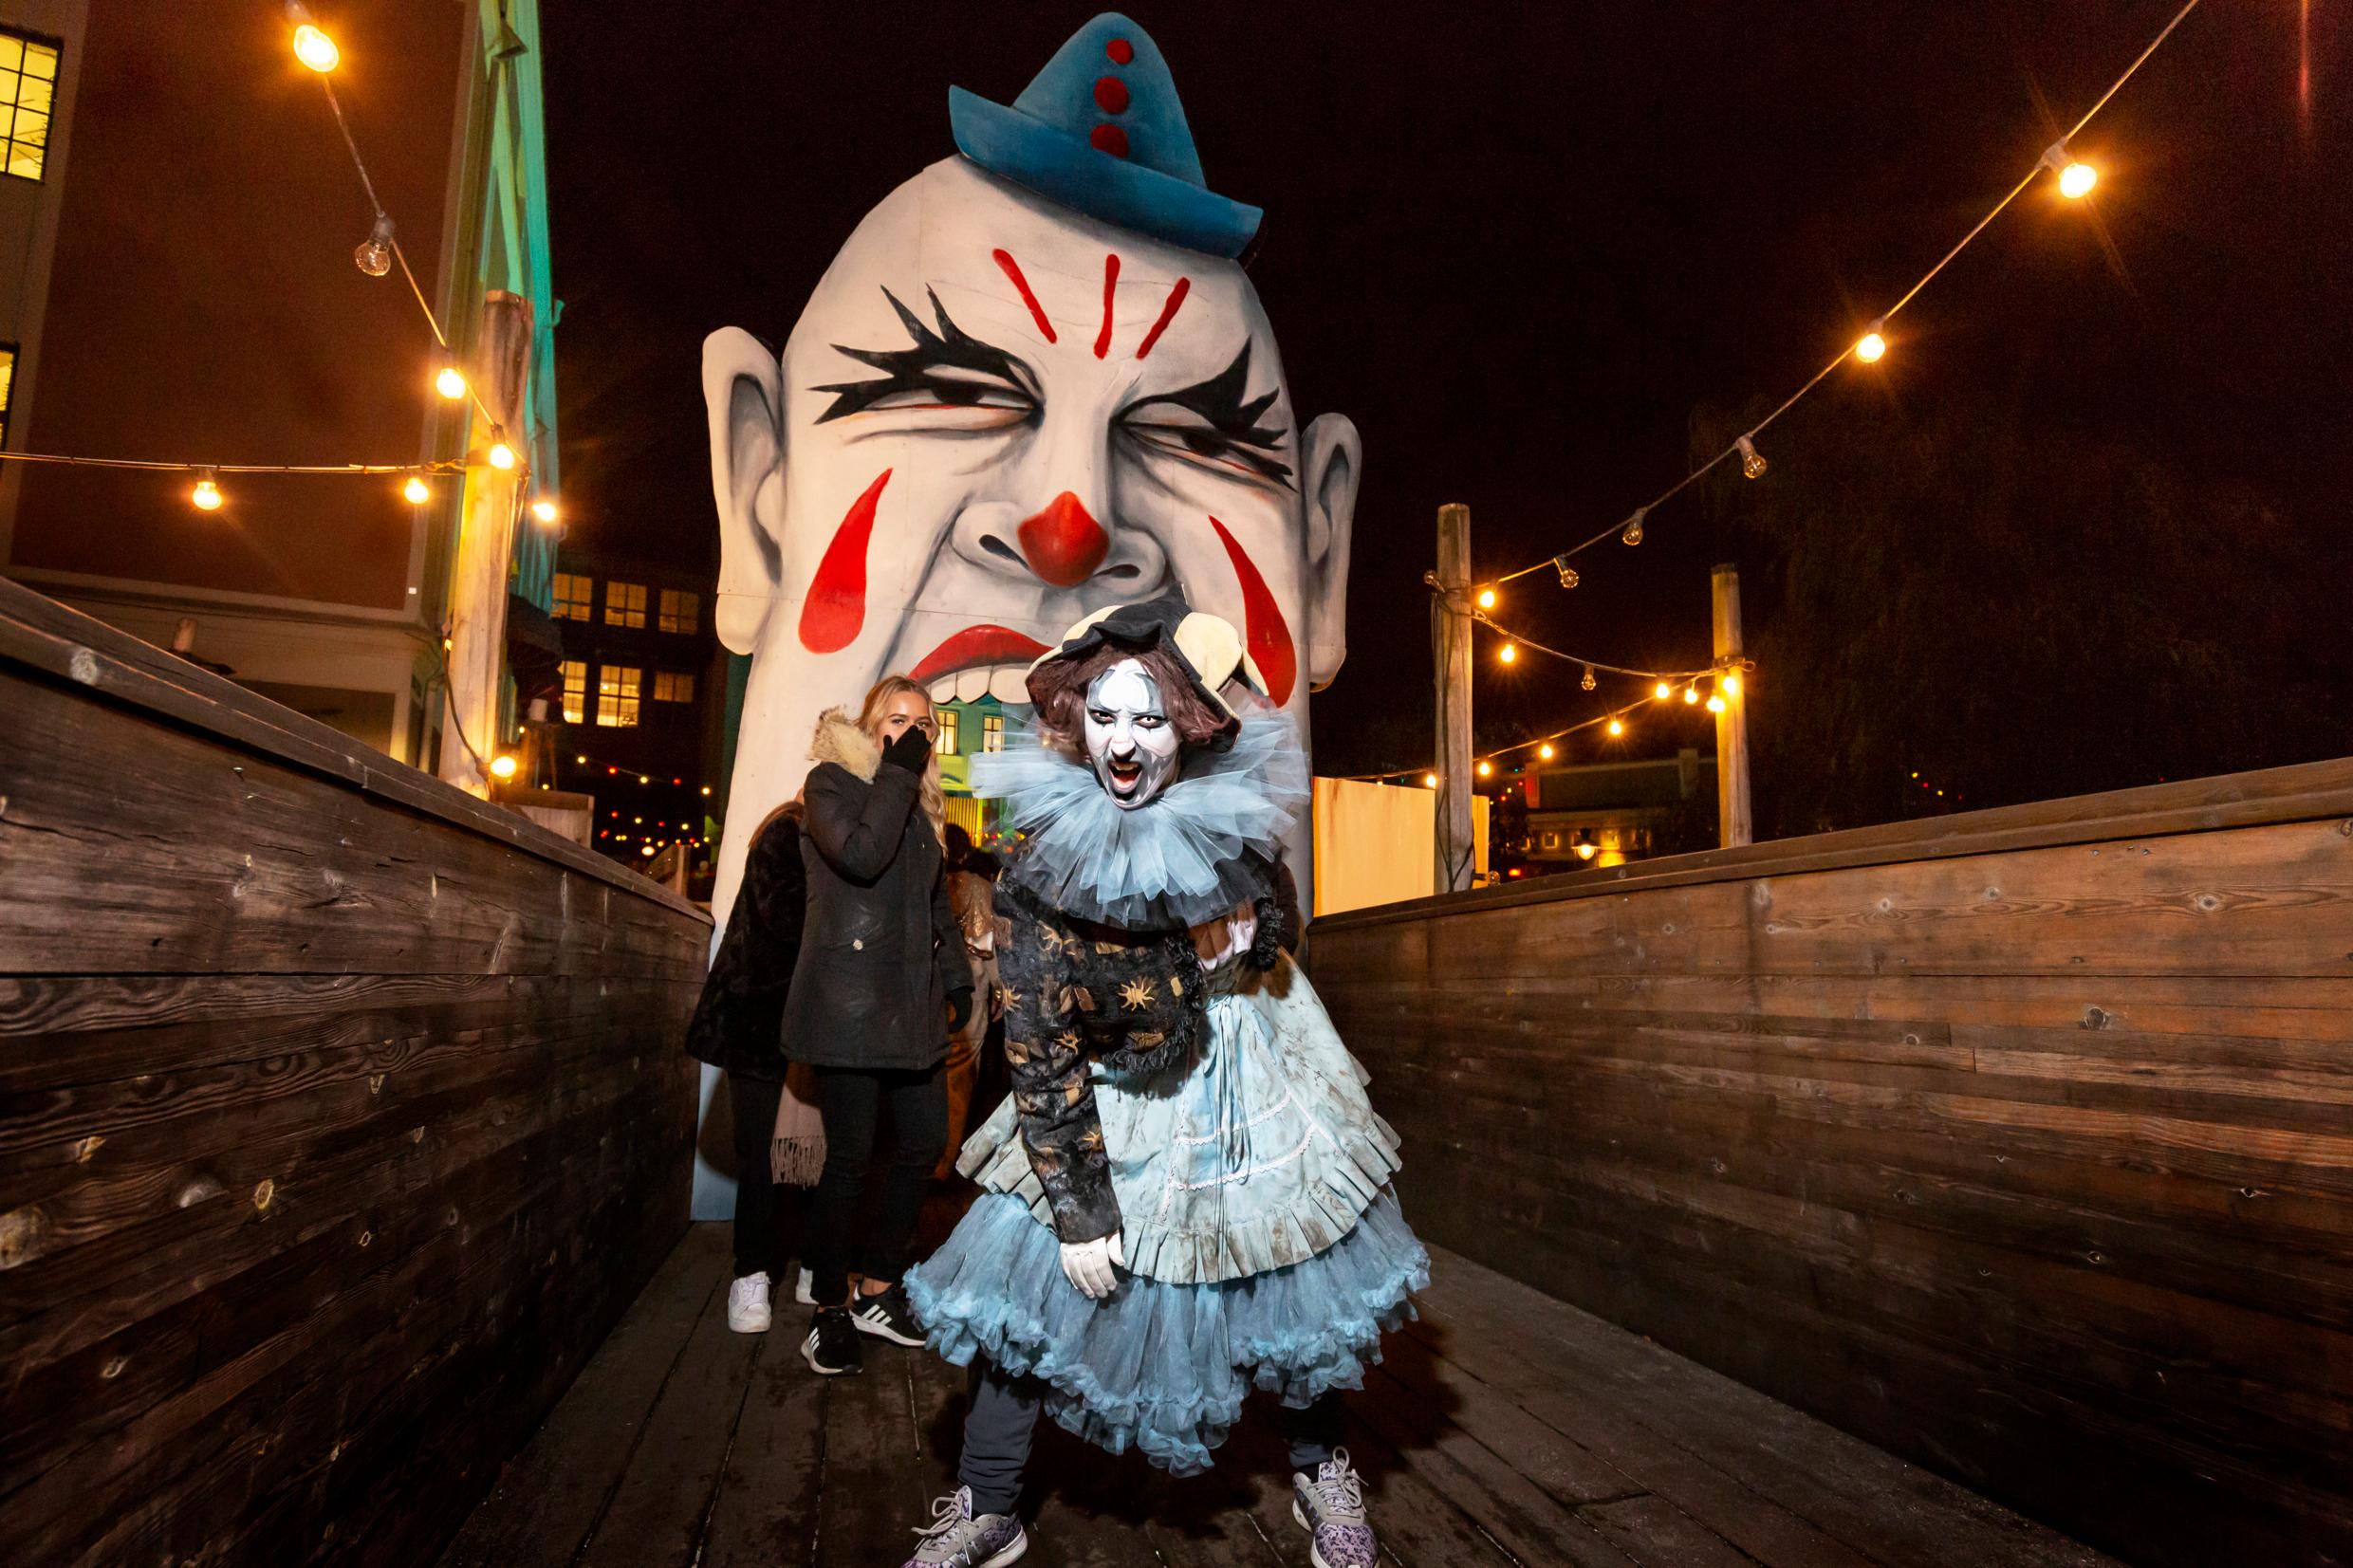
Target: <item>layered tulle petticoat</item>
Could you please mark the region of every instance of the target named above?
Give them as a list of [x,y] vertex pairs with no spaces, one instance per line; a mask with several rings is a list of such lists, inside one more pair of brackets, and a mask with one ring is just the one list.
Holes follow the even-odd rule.
[[1329,1390],[1362,1388],[1364,1365],[1379,1361],[1380,1335],[1414,1315],[1408,1294],[1428,1285],[1428,1257],[1387,1192],[1377,1198],[1346,1235],[1316,1257],[1269,1272],[1214,1283],[1172,1283],[1131,1273],[1101,1302],[1072,1288],[1062,1271],[1058,1240],[1013,1194],[983,1193],[943,1248],[906,1276],[908,1298],[934,1348],[954,1364],[970,1364],[976,1356],[1046,1383],[1045,1408],[1063,1428],[1115,1453],[1133,1448],[1179,1477],[1208,1469],[1252,1387],[1276,1393],[1287,1405],[1304,1406]]

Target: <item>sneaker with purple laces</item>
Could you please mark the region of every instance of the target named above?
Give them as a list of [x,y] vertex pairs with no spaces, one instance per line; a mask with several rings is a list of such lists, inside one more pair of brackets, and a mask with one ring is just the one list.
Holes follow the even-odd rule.
[[1320,1467],[1313,1480],[1304,1472],[1294,1473],[1293,1514],[1300,1525],[1311,1533],[1311,1558],[1316,1568],[1377,1568],[1378,1540],[1368,1523],[1360,1481],[1343,1448]]
[[916,1555],[903,1563],[903,1568],[1004,1568],[1025,1556],[1028,1542],[1019,1520],[1011,1514],[973,1514],[972,1489],[960,1486],[956,1492],[935,1502],[933,1523],[917,1531],[920,1539]]

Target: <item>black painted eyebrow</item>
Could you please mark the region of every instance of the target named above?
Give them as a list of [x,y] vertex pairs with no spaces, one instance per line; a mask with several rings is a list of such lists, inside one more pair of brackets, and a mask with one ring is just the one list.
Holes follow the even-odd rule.
[[994,376],[1019,388],[1028,385],[1018,362],[1010,354],[967,333],[952,320],[933,289],[925,288],[937,326],[928,325],[885,286],[881,290],[909,335],[911,347],[893,350],[862,349],[836,343],[835,351],[884,373],[880,377],[865,380],[815,386],[812,391],[834,394],[834,400],[813,422],[821,423],[865,410],[885,397],[907,391],[943,392],[943,386],[931,374],[941,369],[960,369]]
[[1128,415],[1159,403],[1175,404],[1197,415],[1236,449],[1234,458],[1263,475],[1290,485],[1291,469],[1269,455],[1281,450],[1284,432],[1279,427],[1260,424],[1259,419],[1275,401],[1279,391],[1272,388],[1255,397],[1246,397],[1252,343],[1246,338],[1233,360],[1217,375],[1186,387],[1154,395],[1130,407]]

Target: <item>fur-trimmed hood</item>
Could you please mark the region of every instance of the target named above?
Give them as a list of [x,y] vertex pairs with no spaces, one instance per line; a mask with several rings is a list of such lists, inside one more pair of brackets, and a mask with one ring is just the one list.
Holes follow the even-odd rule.
[[808,756],[814,763],[835,763],[863,782],[873,783],[880,764],[880,747],[857,726],[841,708],[828,709],[818,717]]

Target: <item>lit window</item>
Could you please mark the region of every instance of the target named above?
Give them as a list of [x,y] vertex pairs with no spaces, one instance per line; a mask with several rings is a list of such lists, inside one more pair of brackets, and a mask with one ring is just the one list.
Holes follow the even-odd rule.
[[13,369],[18,351],[17,345],[10,343],[0,343],[0,446],[5,446],[12,399]]
[[695,678],[691,673],[658,672],[655,676],[654,700],[685,704],[693,701]]
[[563,690],[563,716],[565,723],[576,724],[584,722],[585,714],[586,662],[567,660],[561,664]]
[[1004,739],[1004,720],[1001,714],[983,714],[983,751],[992,753],[1002,751]]
[[57,44],[0,28],[0,157],[5,157],[5,174],[38,182],[44,175],[53,95],[60,57]]
[[646,626],[647,590],[645,585],[614,581],[607,583],[604,620],[607,625],[641,629]]
[[559,572],[554,575],[554,618],[585,622],[591,619],[594,586],[593,580],[590,576]]
[[605,665],[600,669],[596,723],[600,727],[618,728],[636,727],[639,723],[642,678],[640,668]]
[[[698,595],[692,591],[666,589],[660,590],[658,630],[670,634],[694,635],[698,629]],[[643,624],[641,619],[634,624]]]
[[945,756],[959,754],[959,712],[954,709],[941,708],[936,710],[939,729],[935,747],[937,754]]

